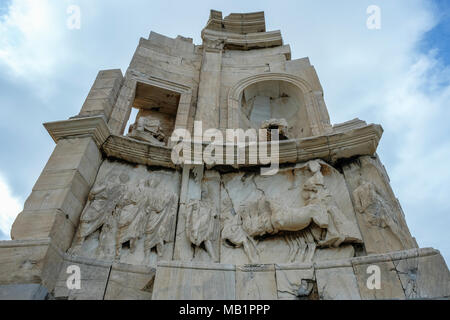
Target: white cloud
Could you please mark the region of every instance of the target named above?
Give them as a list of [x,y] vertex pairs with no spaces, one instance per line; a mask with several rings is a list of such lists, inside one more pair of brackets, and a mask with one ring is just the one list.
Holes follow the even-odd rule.
[[29,77],[33,78],[33,75],[47,76],[56,70],[57,64],[61,62],[65,53],[64,42],[65,23],[63,19],[65,12],[62,1],[38,0],[13,0],[10,5],[7,14],[3,16],[0,22],[0,63],[6,65],[11,73],[15,76],[22,77]]
[[[382,30],[368,30],[364,27],[366,5],[363,1],[342,6],[342,2],[330,4],[326,12],[320,10],[319,5],[310,5],[295,26],[298,32],[284,30],[284,34],[289,36],[294,56],[308,55],[318,71],[324,89],[326,102],[333,122],[341,122],[357,117],[367,121],[381,124],[385,130],[384,136],[380,143],[379,153],[389,173],[394,190],[402,205],[412,234],[417,238],[420,246],[431,246],[441,250],[446,259],[450,260],[450,250],[447,231],[450,226],[450,202],[448,202],[450,186],[450,173],[446,161],[450,156],[450,128],[448,124],[450,113],[448,106],[450,99],[450,68],[436,57],[436,50],[430,47],[428,52],[421,52],[418,45],[425,33],[438,23],[437,15],[425,2],[413,1],[377,1],[381,9]],[[285,17],[283,21],[289,21],[293,17]],[[317,23],[317,15],[323,23]]]
[[0,231],[7,235],[11,234],[10,233],[11,227],[16,217],[22,209],[22,201],[18,198],[12,195],[11,189],[9,187],[5,179],[0,175]]

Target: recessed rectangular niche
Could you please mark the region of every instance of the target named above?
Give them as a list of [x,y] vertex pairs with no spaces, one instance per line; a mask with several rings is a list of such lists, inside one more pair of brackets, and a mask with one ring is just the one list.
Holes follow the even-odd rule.
[[143,83],[137,82],[135,98],[132,107],[139,110],[134,124],[130,126],[128,136],[132,138],[152,143],[158,145],[167,145],[175,126],[176,119],[180,97],[180,93]]

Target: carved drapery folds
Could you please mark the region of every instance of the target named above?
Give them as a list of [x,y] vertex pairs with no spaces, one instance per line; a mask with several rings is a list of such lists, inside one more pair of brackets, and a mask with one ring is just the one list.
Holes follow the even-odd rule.
[[315,160],[283,169],[276,175],[264,177],[254,172],[243,172],[223,173],[213,170],[206,170],[201,166],[197,166],[192,169],[185,169],[183,176],[186,181],[182,187],[174,255],[174,260],[229,263],[235,264],[252,263],[278,263],[307,262],[316,259],[325,259],[329,256],[345,257],[353,256],[354,251],[351,243],[361,243],[362,239],[354,215],[354,211],[342,174],[321,160]]
[[214,236],[214,222],[217,216],[213,206],[207,201],[191,200],[187,206],[186,234],[192,244],[198,247],[204,245],[205,249],[213,261],[217,261],[217,256],[212,243]]

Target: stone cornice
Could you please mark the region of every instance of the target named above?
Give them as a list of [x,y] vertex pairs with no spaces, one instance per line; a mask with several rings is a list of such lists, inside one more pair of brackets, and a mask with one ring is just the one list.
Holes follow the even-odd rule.
[[373,155],[376,151],[383,132],[381,125],[371,124],[362,127],[340,132],[336,132],[326,135],[301,139],[297,140],[297,162],[307,161],[315,158],[319,158],[329,162],[334,163],[340,159],[350,158],[355,156],[368,155]]
[[103,146],[103,150],[107,156],[124,160],[128,162],[153,166],[159,166],[171,168],[175,168],[176,166],[171,160],[171,148],[154,145],[123,136],[111,135],[106,141]]
[[247,50],[261,48],[267,48],[272,47],[279,46],[283,45],[283,42],[280,30],[265,32],[242,34],[228,33],[214,30],[204,29],[202,33],[202,38],[205,42],[210,41],[216,41],[220,40],[223,41],[225,49]]
[[211,14],[205,29],[221,31],[222,30],[227,31],[232,33],[247,34],[247,33],[264,32],[266,31],[265,17],[264,12],[260,11],[261,12],[243,13],[237,14],[233,13],[224,18],[222,16],[222,12],[214,10],[211,10]]
[[111,134],[110,130],[103,116],[95,116],[93,117],[89,117],[75,118],[67,120],[44,123],[44,127],[46,128],[50,135],[56,143],[61,139],[75,137],[91,136],[99,147],[102,145]]
[[[373,155],[376,151],[378,144],[383,132],[383,128],[379,125],[372,124],[341,132],[336,132],[331,134],[294,140],[280,141],[279,150],[279,154],[280,164],[289,163],[305,162],[314,159],[320,159],[333,163],[341,159],[364,155]],[[152,166],[160,166],[170,168],[176,168],[180,166],[174,164],[171,159],[171,148],[158,146],[123,136],[111,135],[101,147],[107,156],[124,160],[128,162]],[[240,167],[257,166],[262,164],[251,164],[247,163],[239,166],[235,165],[232,167]],[[247,144],[244,150],[247,156],[249,147]],[[225,157],[226,151],[225,145],[223,149]],[[192,146],[192,153],[195,147]],[[236,157],[236,147],[235,148],[235,159]],[[207,144],[203,144],[204,149]]]
[[[123,136],[112,135],[108,126],[102,116],[94,117],[76,118],[68,120],[45,123],[45,127],[55,142],[65,138],[90,136],[108,157],[117,158],[131,163],[172,168],[180,167],[171,161],[172,149],[168,147],[158,146]],[[382,126],[373,124],[361,126],[335,131],[330,134],[293,140],[279,141],[279,164],[303,162],[315,159],[320,159],[333,163],[341,159],[364,155],[371,155],[375,153],[383,132]],[[247,143],[245,147],[246,164],[236,165],[232,167],[244,167],[261,165],[261,163],[253,164],[248,163],[247,156],[250,148]],[[237,146],[233,154],[237,159]],[[207,143],[203,143],[202,150],[206,147]],[[224,157],[226,154],[226,148],[224,144]],[[195,151],[193,145],[191,151]]]
[[47,246],[51,244],[51,239],[49,238],[42,238],[44,239],[28,240],[10,240],[0,241],[0,248],[13,248],[26,247],[43,246]]

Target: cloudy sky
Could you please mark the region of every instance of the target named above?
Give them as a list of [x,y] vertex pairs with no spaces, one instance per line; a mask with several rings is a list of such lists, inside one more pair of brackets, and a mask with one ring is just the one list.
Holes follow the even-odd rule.
[[[45,122],[66,119],[78,113],[99,69],[121,68],[124,73],[141,36],[146,38],[151,30],[173,37],[180,35],[193,38],[195,43],[200,44],[200,31],[207,21],[210,9],[222,10],[224,14],[265,10],[268,30],[281,29],[285,43],[291,45],[293,59],[308,56],[316,68],[324,88],[327,105],[333,124],[358,117],[368,122],[382,124],[385,132],[378,151],[390,175],[392,186],[402,205],[411,231],[421,247],[437,247],[450,262],[450,171],[447,165],[450,154],[450,7],[447,0],[423,1],[414,0],[294,1],[229,1],[57,0],[0,0],[0,170],[0,238],[9,239],[9,230],[53,149],[54,143],[41,125]],[[366,10],[369,5],[377,5],[381,11],[381,30],[369,30],[366,25],[368,15]],[[68,8],[72,5],[79,6],[81,13],[80,29],[67,28]]]

